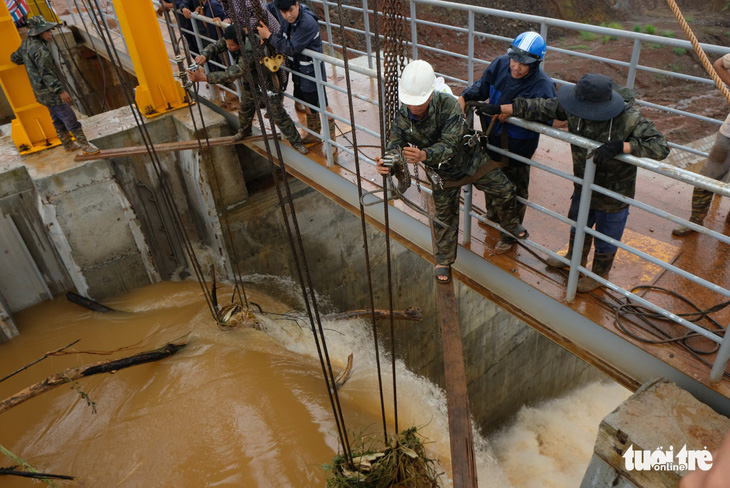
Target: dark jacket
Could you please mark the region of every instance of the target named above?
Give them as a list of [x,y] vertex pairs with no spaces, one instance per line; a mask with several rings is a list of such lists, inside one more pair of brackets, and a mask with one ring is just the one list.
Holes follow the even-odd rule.
[[[461,96],[467,101],[488,101],[495,105],[511,104],[515,98],[520,97],[528,99],[541,98],[555,98],[556,94],[554,80],[536,65],[525,77],[518,79],[513,78],[510,71],[510,62],[508,54],[495,59],[484,72],[481,78],[471,86],[465,89]],[[507,124],[507,134],[514,139],[539,139],[539,134],[530,130]],[[498,135],[502,133],[503,125],[497,120],[492,130],[492,134]],[[552,124],[552,120],[543,120],[544,123]]]
[[[202,15],[212,18],[218,17],[222,20],[228,17],[218,0],[207,0],[204,5],[202,0],[182,0],[182,6],[194,12],[197,7],[199,6],[203,7]],[[197,21],[199,35],[205,35],[214,40],[218,40],[219,36],[217,27],[213,24],[205,22]],[[203,44],[205,44],[206,40],[203,40]]]
[[30,36],[23,40],[17,51],[11,54],[10,58],[13,63],[25,66],[36,100],[46,106],[55,106],[64,104],[59,95],[66,90],[59,72],[51,53],[46,44],[39,36]]
[[[548,118],[566,121],[570,132],[601,143],[612,141],[630,142],[632,155],[660,160],[666,158],[670,150],[663,134],[659,132],[651,121],[643,117],[633,103],[633,94],[627,89],[618,90],[627,102],[624,111],[612,120],[601,122],[586,120],[567,113],[556,99],[516,99],[513,104],[513,112],[515,116],[531,120],[538,120]],[[597,166],[594,183],[622,195],[634,198],[637,167],[614,158]],[[593,191],[591,201],[591,208],[606,212],[614,212],[625,208],[627,204]],[[581,178],[584,176],[588,150],[571,144],[574,175]],[[575,183],[575,190],[580,191],[581,185]]]
[[[305,48],[322,53],[322,41],[318,19],[308,7],[300,3],[300,12],[296,21],[290,24],[284,19],[273,3],[268,3],[267,8],[277,19],[281,27],[280,31],[269,36],[269,43],[280,53],[287,57],[287,64],[292,70],[314,78],[315,77],[314,64],[312,58],[301,53]],[[313,92],[317,90],[316,81],[293,75],[293,82],[302,92]],[[326,81],[325,65],[321,63],[322,80]]]

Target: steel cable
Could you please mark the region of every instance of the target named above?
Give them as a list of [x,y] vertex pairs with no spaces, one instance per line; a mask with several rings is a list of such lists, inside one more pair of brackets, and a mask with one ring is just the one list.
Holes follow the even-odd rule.
[[[244,70],[244,75],[255,103],[257,116],[263,135],[263,140],[275,184],[277,194],[295,265],[320,362],[336,424],[341,445],[346,458],[351,465],[352,457],[339,398],[335,384],[335,379],[321,321],[317,300],[308,266],[294,205],[294,201],[288,181],[286,168],[278,139],[275,137],[276,131],[273,117],[269,117],[269,123],[279,166],[274,161],[274,157],[264,119],[260,109],[262,98],[268,114],[272,114],[270,97],[266,93],[268,73],[265,73],[261,63],[256,63],[256,71],[258,86],[255,82],[248,62]],[[230,18],[240,29],[244,24],[243,20],[251,18],[246,2],[237,2]],[[262,51],[251,28],[247,36],[252,48],[255,59],[262,59]],[[245,46],[244,39],[239,39],[239,46]],[[282,194],[282,185],[287,197]]]

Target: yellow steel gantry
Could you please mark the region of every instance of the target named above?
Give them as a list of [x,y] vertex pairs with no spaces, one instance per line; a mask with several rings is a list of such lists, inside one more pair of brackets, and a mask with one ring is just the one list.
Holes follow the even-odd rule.
[[60,141],[57,136],[48,109],[36,101],[25,67],[11,62],[10,55],[17,50],[21,43],[21,39],[4,1],[0,1],[0,61],[0,84],[16,117],[11,124],[13,141],[21,154],[28,154],[59,145]]
[[120,25],[139,84],[136,90],[135,98],[140,111],[147,117],[152,117],[187,105],[188,101],[184,88],[175,80],[152,1],[146,0],[113,0]]

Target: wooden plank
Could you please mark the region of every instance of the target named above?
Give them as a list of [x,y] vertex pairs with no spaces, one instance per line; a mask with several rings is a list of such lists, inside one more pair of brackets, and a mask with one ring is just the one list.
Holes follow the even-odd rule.
[[458,311],[453,281],[448,284],[437,284],[436,287],[445,377],[450,440],[452,460],[452,471],[453,487],[458,488],[478,488],[477,476],[474,453],[470,411],[463,354],[462,339],[458,317]]
[[[435,285],[437,297],[438,317],[440,329],[445,378],[451,454],[452,458],[452,478],[454,488],[478,488],[478,483],[467,385],[457,301],[454,290],[453,278],[449,284],[438,283]],[[430,221],[433,251],[434,257],[437,252],[433,221]],[[436,215],[433,198],[426,201],[430,215]]]
[[[238,141],[234,141],[234,136],[230,136],[208,139],[208,143],[204,140],[192,140],[164,143],[157,143],[152,145],[156,153],[184,150],[193,150],[210,146],[219,146],[240,144],[262,139],[263,135],[254,135]],[[77,162],[128,156],[144,154],[148,153],[148,147],[143,145],[141,146],[135,146],[106,149],[101,149],[99,153],[91,154],[78,153],[73,160]]]

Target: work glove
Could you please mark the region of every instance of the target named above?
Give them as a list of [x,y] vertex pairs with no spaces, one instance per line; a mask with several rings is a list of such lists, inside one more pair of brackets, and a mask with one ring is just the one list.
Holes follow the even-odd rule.
[[498,105],[493,105],[489,103],[485,102],[471,102],[475,108],[476,113],[479,115],[489,116],[501,114],[501,107]]
[[588,154],[588,158],[593,157],[594,162],[596,165],[600,165],[609,160],[612,159],[623,152],[623,141],[612,141],[604,144],[595,149],[590,153]]

